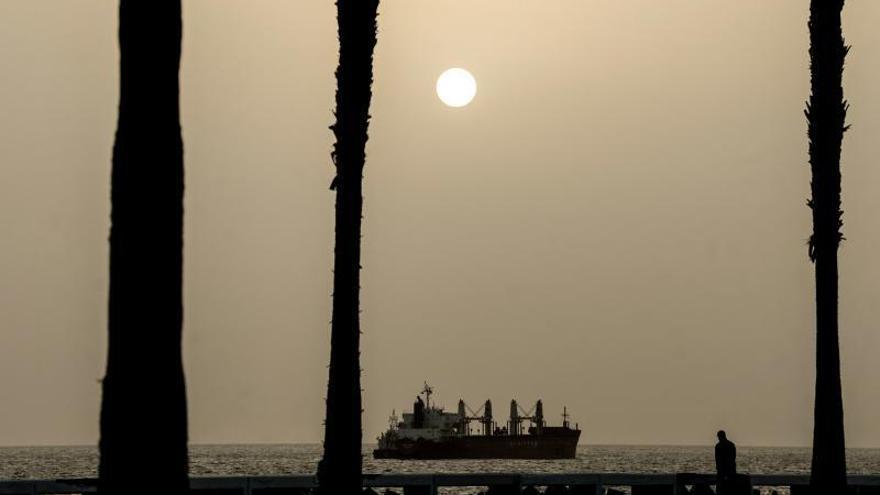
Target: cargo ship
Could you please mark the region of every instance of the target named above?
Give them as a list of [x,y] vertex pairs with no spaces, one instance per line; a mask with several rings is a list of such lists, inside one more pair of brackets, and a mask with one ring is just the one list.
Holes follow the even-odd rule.
[[581,433],[577,425],[571,429],[567,409],[563,408],[562,426],[548,426],[544,418],[542,401],[538,400],[530,411],[525,411],[512,399],[510,406],[510,417],[505,426],[500,427],[493,419],[491,400],[487,400],[478,411],[473,412],[463,400],[459,400],[457,412],[446,412],[443,408],[431,403],[432,388],[425,383],[424,389],[417,397],[411,413],[403,413],[402,421],[393,413],[389,421],[389,429],[378,437],[378,447],[372,452],[375,459],[569,459],[575,457],[577,444]]

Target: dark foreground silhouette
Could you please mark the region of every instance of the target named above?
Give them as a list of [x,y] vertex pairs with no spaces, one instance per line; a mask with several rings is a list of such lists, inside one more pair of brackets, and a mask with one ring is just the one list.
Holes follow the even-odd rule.
[[[745,495],[749,494],[751,490],[748,477],[738,475],[736,467],[736,447],[734,443],[728,439],[725,431],[720,429],[717,433],[718,442],[715,447],[715,457],[717,477],[717,490],[719,495]],[[707,487],[700,487],[701,491],[707,489]]]
[[732,479],[736,474],[736,447],[734,443],[728,439],[724,430],[717,431],[718,442],[715,446],[715,455],[716,469],[719,481]]
[[845,124],[847,105],[843,98],[842,77],[845,57],[847,52],[842,35],[841,16],[844,0],[811,0],[809,21],[811,72],[811,95],[806,112],[808,120],[809,154],[812,175],[811,198],[807,204],[812,210],[813,232],[809,242],[809,257],[815,263],[816,305],[816,373],[813,444],[810,486],[813,494],[846,494],[846,465],[838,335],[838,266],[837,253],[842,236],[841,183],[840,158]]
[[330,187],[336,191],[335,219],[336,227],[335,239],[331,346],[323,457],[318,466],[319,493],[327,495],[353,495],[361,493],[360,483],[362,470],[361,445],[362,439],[359,343],[360,339],[359,309],[361,220],[362,214],[362,181],[371,97],[373,52],[376,41],[376,19],[378,0],[337,0],[338,33],[340,46],[337,71],[336,122],[332,127],[336,140],[332,154],[337,174]]
[[[718,440],[714,449],[716,468],[716,489],[718,495],[749,495],[758,489],[752,490],[750,475],[737,473],[736,456],[736,445],[728,439],[725,430],[718,430],[717,435]],[[695,484],[688,493],[692,495],[710,495],[714,493],[708,484]]]
[[120,79],[120,103],[112,167],[109,311],[108,327],[109,339],[106,373],[103,382],[100,430],[99,494],[147,493],[182,494],[188,492],[187,413],[181,351],[182,300],[181,295],[183,198],[183,155],[179,115],[178,78],[181,44],[181,0],[121,0],[119,9]]

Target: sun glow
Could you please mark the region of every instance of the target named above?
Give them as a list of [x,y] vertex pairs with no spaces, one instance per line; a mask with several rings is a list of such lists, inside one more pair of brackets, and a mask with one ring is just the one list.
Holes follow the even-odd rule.
[[436,85],[436,91],[438,96],[442,102],[451,107],[462,107],[468,105],[473,99],[476,93],[477,88],[475,79],[467,70],[459,68],[450,68],[442,73],[438,79]]

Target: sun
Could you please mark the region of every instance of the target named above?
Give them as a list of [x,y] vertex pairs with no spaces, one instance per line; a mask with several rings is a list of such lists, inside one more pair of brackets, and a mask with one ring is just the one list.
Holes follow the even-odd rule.
[[462,107],[468,105],[473,99],[476,93],[477,88],[475,78],[467,70],[460,68],[450,68],[442,73],[439,77],[436,84],[436,91],[438,96],[442,102],[451,107]]

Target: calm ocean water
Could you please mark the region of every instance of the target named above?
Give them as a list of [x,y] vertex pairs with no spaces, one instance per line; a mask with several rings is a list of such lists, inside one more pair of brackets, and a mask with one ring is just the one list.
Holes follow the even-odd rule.
[[[579,446],[576,459],[538,461],[520,460],[403,461],[371,458],[372,446],[364,446],[364,473],[417,473],[512,472],[527,473],[616,472],[640,473],[711,472],[715,469],[713,447],[617,446]],[[317,444],[293,444],[289,445],[194,445],[190,447],[191,472],[195,476],[313,474],[321,454],[321,446]],[[95,447],[0,447],[0,479],[39,479],[96,477],[98,452]],[[756,474],[781,473],[808,473],[810,465],[810,450],[805,448],[771,447],[737,447],[737,464],[740,471]],[[847,451],[848,471],[852,474],[880,474],[880,449],[852,449]],[[447,488],[440,492],[446,494],[474,494],[475,488]]]
[[[364,471],[374,473],[393,472],[613,472],[651,473],[656,472],[713,472],[714,460],[712,447],[638,446],[580,446],[575,460],[466,460],[420,461],[374,460],[370,454],[372,446],[365,446]],[[322,450],[318,444],[293,444],[289,445],[195,445],[191,447],[191,473],[196,476],[313,474]],[[96,476],[97,452],[96,447],[1,447],[0,452],[0,479],[43,479]],[[809,448],[738,447],[738,466],[741,471],[754,474],[775,473],[805,473],[809,471]],[[851,474],[880,474],[880,449],[850,449],[848,453],[848,469]]]

